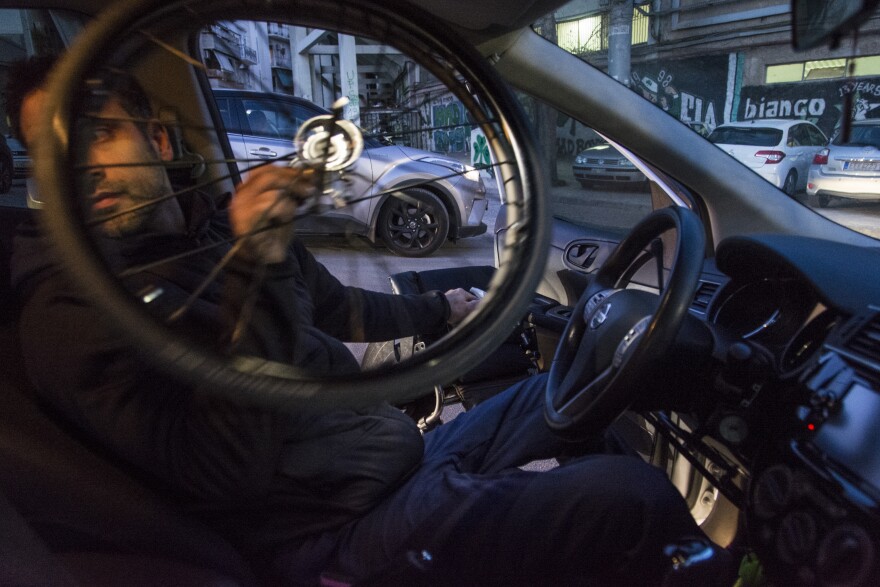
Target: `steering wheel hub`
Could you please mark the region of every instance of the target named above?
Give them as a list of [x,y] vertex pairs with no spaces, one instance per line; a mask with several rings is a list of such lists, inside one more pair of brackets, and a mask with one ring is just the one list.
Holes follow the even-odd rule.
[[615,369],[619,369],[626,359],[631,350],[635,348],[639,339],[646,331],[652,317],[649,315],[638,321],[627,333],[620,342],[614,354],[612,365]]
[[[703,262],[705,236],[699,218],[687,208],[671,207],[657,210],[643,219],[619,245],[594,276],[575,309],[557,348],[547,381],[545,415],[550,428],[563,436],[580,437],[603,430],[632,404],[639,390],[651,390],[650,372],[670,353],[697,286]],[[635,267],[641,267],[654,239],[672,233],[676,237],[675,257],[664,289],[658,295],[642,288],[624,288]],[[664,259],[654,258],[655,263],[664,263]],[[657,271],[668,271],[665,265]]]

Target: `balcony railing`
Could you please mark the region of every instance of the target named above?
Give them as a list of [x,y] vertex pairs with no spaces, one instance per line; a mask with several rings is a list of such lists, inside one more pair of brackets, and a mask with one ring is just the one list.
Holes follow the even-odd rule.
[[285,39],[289,38],[289,33],[287,25],[276,23],[268,23],[268,34],[271,36],[280,37]]
[[288,55],[282,55],[272,54],[270,66],[272,67],[288,69],[292,69],[292,58]]

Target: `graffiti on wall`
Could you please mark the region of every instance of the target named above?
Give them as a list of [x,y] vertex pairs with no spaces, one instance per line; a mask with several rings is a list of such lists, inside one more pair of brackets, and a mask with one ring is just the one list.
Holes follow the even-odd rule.
[[445,153],[468,153],[470,148],[469,142],[472,126],[469,114],[459,100],[447,96],[445,99],[431,104],[430,109],[431,113],[433,150]]
[[844,100],[848,94],[852,100],[852,120],[859,120],[867,118],[880,118],[880,77],[845,80],[816,81],[743,87],[736,120],[745,120],[771,118],[790,118],[805,119],[815,123],[830,137],[839,129]]
[[725,107],[728,96],[729,81],[733,75],[731,61],[728,55],[720,55],[692,59],[633,65],[631,76],[631,86],[645,98],[684,123],[696,128],[702,128],[710,131],[723,122]]
[[[634,64],[631,73],[631,88],[668,113],[705,135],[723,122],[732,73],[730,58],[727,54],[713,57],[641,64]],[[563,159],[573,159],[579,152],[604,141],[599,135],[587,127],[561,114],[557,126],[557,156]]]
[[351,120],[358,124],[360,123],[360,101],[358,93],[357,78],[355,72],[347,72],[347,86],[346,95],[349,100],[348,104],[345,106],[344,117],[349,120]]
[[576,155],[588,148],[604,142],[602,138],[593,130],[572,118],[561,114],[557,124],[557,158],[568,160],[573,160]]

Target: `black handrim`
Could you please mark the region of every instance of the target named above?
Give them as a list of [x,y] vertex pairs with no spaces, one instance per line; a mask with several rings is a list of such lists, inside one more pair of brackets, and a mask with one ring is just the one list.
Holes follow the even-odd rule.
[[[506,254],[481,311],[404,369],[353,377],[315,378],[279,364],[242,359],[230,361],[189,345],[155,322],[125,293],[91,243],[77,203],[65,196],[73,172],[67,134],[55,134],[46,123],[38,157],[49,163],[37,171],[47,199],[47,228],[67,267],[77,267],[73,276],[94,294],[94,300],[152,359],[179,376],[201,383],[208,382],[213,390],[240,398],[243,390],[254,402],[316,408],[366,405],[381,399],[404,401],[421,394],[428,386],[453,379],[460,372],[473,366],[504,337],[493,332],[493,325],[515,323],[526,309],[540,276],[548,230],[538,166],[525,165],[526,159],[536,159],[525,121],[514,98],[483,60],[461,40],[406,4],[363,2],[354,7],[343,1],[291,1],[282,6],[284,14],[310,14],[309,26],[334,24],[343,31],[356,32],[368,27],[372,33],[379,26],[398,48],[433,60],[429,65],[435,75],[449,77],[455,94],[485,119],[482,123],[501,163],[498,167],[519,230],[509,231],[505,246]],[[186,4],[188,18],[199,5],[192,2],[166,5],[156,0],[114,6],[88,29],[64,59],[50,90],[50,112],[57,109],[59,128],[68,128],[78,105],[73,91],[94,65],[96,55],[112,55],[124,35],[131,36],[130,30],[154,25]],[[239,3],[210,2],[204,13],[230,20],[239,16],[270,21],[286,20],[264,8],[249,7],[245,16]],[[468,83],[467,87],[455,76],[460,76]],[[449,63],[457,66],[450,75]]]

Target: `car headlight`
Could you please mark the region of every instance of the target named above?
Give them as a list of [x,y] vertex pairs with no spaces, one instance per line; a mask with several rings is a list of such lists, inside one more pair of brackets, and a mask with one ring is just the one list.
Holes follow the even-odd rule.
[[577,156],[575,159],[575,163],[577,164],[581,164],[581,165],[586,163],[586,158],[582,156]]
[[461,162],[449,159],[436,157],[426,157],[419,160],[421,161],[441,166],[460,174],[470,181],[474,182],[478,182],[480,179],[479,171],[472,166],[461,163]]

